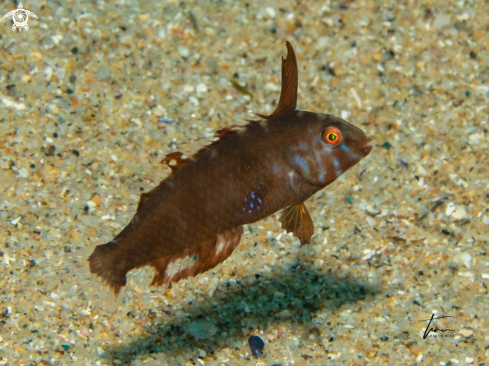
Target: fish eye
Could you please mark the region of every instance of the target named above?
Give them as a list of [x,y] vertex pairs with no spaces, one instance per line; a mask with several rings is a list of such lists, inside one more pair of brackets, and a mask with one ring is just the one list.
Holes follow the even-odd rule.
[[342,134],[341,132],[338,128],[330,126],[331,127],[328,127],[324,133],[324,140],[329,143],[335,145],[339,144],[342,140]]

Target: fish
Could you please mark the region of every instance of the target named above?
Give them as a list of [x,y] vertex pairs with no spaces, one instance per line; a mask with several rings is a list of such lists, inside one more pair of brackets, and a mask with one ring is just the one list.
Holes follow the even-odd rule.
[[170,286],[179,280],[205,272],[226,260],[239,244],[243,234],[243,225],[254,223],[280,212],[278,218],[283,228],[299,239],[302,245],[310,243],[314,230],[313,220],[304,202],[317,192],[329,185],[371,152],[371,139],[361,129],[342,119],[329,114],[297,110],[298,76],[297,60],[292,44],[286,40],[287,56],[282,59],[281,92],[278,104],[271,115],[255,113],[257,120],[246,120],[245,126],[229,125],[215,132],[215,140],[187,158],[179,150],[167,154],[162,161],[172,172],[154,188],[142,194],[135,214],[125,228],[111,241],[97,246],[88,258],[89,272],[101,279],[117,296],[126,284],[126,275],[131,270],[148,266],[156,270],[150,286]]

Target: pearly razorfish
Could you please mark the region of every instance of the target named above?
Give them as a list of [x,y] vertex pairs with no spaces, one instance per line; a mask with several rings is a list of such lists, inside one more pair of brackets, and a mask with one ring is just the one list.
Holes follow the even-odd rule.
[[127,271],[145,266],[152,266],[156,271],[151,285],[168,285],[181,279],[207,271],[225,260],[239,244],[243,232],[242,225],[253,223],[282,210],[279,219],[284,229],[299,238],[302,244],[309,243],[314,232],[313,222],[303,201],[328,185],[370,153],[372,147],[367,144],[372,140],[361,130],[348,122],[331,115],[296,110],[298,82],[298,71],[295,53],[290,43],[286,41],[287,57],[282,59],[282,88],[278,105],[272,115],[255,114],[261,119],[240,127],[231,125],[215,132],[216,140],[187,159],[179,152],[170,153],[161,161],[171,167],[172,173],[152,190],[142,194],[136,213],[128,225],[110,242],[97,246],[88,259],[90,272],[100,277],[117,295],[125,284]]

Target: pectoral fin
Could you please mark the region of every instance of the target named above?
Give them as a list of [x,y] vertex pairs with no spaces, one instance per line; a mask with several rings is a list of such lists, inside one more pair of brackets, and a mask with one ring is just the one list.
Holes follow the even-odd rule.
[[282,227],[288,232],[292,232],[296,237],[300,239],[302,245],[310,243],[311,238],[314,233],[314,227],[313,222],[309,213],[304,203],[301,203],[296,205],[288,207],[282,211],[278,220],[282,223]]

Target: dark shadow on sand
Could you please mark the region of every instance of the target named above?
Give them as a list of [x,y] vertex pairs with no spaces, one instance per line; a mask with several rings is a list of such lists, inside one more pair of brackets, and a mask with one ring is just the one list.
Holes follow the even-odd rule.
[[[164,353],[169,357],[174,357],[184,350],[195,351],[196,358],[199,352],[198,348],[205,350],[208,356],[225,347],[234,347],[244,339],[242,329],[262,329],[272,324],[302,323],[306,331],[315,327],[312,321],[317,310],[324,309],[334,310],[346,303],[354,303],[379,291],[360,280],[350,279],[341,279],[331,273],[322,273],[303,264],[292,268],[284,274],[279,276],[271,274],[267,277],[261,276],[250,286],[234,293],[225,293],[217,291],[212,299],[200,299],[184,307],[182,311],[191,315],[183,319],[170,315],[163,325],[156,325],[148,330],[144,337],[125,345],[107,350],[106,357],[120,360],[124,363],[128,363],[136,357],[147,354]],[[204,340],[196,339],[186,331],[188,323],[203,319],[213,323],[218,330],[211,338]],[[281,319],[275,315],[287,309],[291,316],[287,319]],[[273,298],[276,291],[285,294],[281,299]]]

